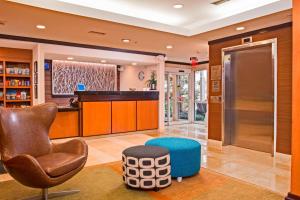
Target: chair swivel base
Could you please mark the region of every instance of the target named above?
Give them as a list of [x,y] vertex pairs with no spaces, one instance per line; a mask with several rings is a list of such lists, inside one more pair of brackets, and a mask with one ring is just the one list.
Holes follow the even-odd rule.
[[70,190],[60,191],[56,192],[48,193],[48,189],[44,189],[43,188],[42,193],[43,194],[27,198],[21,199],[24,200],[47,200],[53,198],[65,196],[70,195],[77,193],[81,192],[79,191],[81,190]]

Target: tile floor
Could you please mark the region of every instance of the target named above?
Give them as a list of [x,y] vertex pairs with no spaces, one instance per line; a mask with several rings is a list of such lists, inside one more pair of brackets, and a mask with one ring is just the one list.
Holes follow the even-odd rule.
[[207,125],[206,125],[202,123],[198,124],[186,124],[166,126],[164,134],[169,135],[177,136],[190,137],[198,139],[202,141],[206,141],[207,139],[207,134],[208,130]]
[[[286,159],[275,159],[268,154],[231,146],[222,147],[213,144],[207,141],[207,130],[205,126],[197,124],[186,124],[182,125],[167,126],[164,134],[157,134],[156,132],[150,131],[142,133],[129,134],[125,134],[114,136],[96,137],[84,138],[89,146],[89,158],[86,166],[94,165],[121,160],[121,152],[126,148],[131,146],[143,144],[150,138],[159,136],[163,137],[168,136],[172,136],[191,137],[197,139],[202,145],[202,166],[211,170],[261,186],[268,188],[285,196],[289,192],[290,178],[290,161],[289,157],[283,157]],[[12,179],[9,175],[5,174],[0,176],[0,181],[8,180]],[[54,142],[60,142],[65,140],[57,140]]]
[[221,143],[216,145],[210,143],[207,139],[207,127],[203,124],[184,124],[180,125],[177,125],[166,127],[165,131],[165,135],[173,136],[190,137],[198,140],[202,145],[202,167],[204,167],[219,173],[223,174],[270,189],[284,195],[288,193],[290,189],[290,173],[291,163],[290,156],[283,155],[279,157],[273,158],[270,154],[232,146],[221,146]]

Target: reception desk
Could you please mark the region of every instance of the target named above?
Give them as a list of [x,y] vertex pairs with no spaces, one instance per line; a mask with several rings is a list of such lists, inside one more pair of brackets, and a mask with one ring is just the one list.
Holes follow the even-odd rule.
[[158,106],[159,93],[155,91],[149,91],[145,92],[139,91],[85,91],[81,92],[74,92],[78,96],[79,106],[79,136],[90,136],[138,131],[158,129],[158,120],[159,116],[158,111],[159,104]]
[[49,132],[49,136],[51,139],[55,139],[73,137],[78,137],[79,135],[79,108],[67,107],[58,107],[58,112]]

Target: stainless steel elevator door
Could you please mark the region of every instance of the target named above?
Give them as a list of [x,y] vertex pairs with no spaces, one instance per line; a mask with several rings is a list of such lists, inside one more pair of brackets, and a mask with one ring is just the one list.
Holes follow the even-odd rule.
[[273,151],[274,123],[274,78],[272,50],[272,45],[268,44],[241,49],[228,52],[224,52],[227,59],[227,64],[225,64],[225,105],[225,138],[229,139],[230,144],[241,147],[270,153],[274,152]]

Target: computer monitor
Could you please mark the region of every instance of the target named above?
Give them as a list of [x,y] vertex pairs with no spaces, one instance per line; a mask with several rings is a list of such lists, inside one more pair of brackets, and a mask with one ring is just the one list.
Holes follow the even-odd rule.
[[81,83],[78,83],[77,86],[77,91],[85,91],[85,85]]

